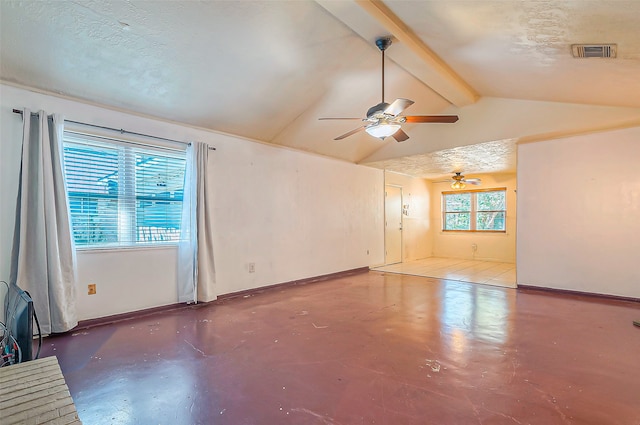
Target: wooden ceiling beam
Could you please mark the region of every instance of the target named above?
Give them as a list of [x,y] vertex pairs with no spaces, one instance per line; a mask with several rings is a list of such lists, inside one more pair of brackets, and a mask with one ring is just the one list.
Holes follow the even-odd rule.
[[430,70],[430,76],[427,81],[419,75],[415,75],[435,91],[454,105],[460,107],[474,103],[479,99],[478,93],[432,50],[396,15],[380,0],[354,0],[361,7],[396,39],[408,47]]

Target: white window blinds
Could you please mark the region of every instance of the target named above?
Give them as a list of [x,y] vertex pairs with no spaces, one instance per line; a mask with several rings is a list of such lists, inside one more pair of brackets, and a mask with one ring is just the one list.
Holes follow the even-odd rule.
[[173,243],[179,242],[185,166],[185,150],[177,150],[85,135],[67,131],[64,135],[64,154],[65,176],[69,200],[73,234],[77,247],[119,247]]

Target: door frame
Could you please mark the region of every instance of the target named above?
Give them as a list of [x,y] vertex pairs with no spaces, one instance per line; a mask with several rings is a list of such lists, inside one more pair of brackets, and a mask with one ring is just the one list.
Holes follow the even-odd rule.
[[[403,188],[401,185],[391,184],[384,184],[384,220],[383,224],[384,238],[384,265],[394,264],[398,264],[403,262],[403,248],[404,226],[404,219],[402,211],[403,201]],[[387,187],[391,187],[400,190],[400,261],[396,263],[387,263],[387,247],[388,246],[387,239],[387,204],[386,200],[387,194]]]

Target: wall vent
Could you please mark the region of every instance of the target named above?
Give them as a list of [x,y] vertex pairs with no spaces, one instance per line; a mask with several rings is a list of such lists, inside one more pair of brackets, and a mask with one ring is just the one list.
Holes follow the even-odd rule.
[[574,44],[571,46],[573,57],[578,58],[615,58],[617,51],[617,44]]

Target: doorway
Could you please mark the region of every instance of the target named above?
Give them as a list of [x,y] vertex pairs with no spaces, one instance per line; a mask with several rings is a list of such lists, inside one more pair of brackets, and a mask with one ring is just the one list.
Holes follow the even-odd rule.
[[402,262],[402,187],[387,185],[385,187],[385,265],[400,263]]

